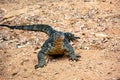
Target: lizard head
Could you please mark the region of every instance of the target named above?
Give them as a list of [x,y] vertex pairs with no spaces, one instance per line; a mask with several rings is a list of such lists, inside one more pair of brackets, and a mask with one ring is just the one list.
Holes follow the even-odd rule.
[[53,39],[56,41],[63,41],[65,37],[64,34],[65,33],[59,32],[55,32],[53,35]]
[[68,40],[70,42],[71,41],[75,41],[76,39],[80,39],[80,37],[77,37],[73,34],[69,32],[67,32],[66,31],[65,36]]

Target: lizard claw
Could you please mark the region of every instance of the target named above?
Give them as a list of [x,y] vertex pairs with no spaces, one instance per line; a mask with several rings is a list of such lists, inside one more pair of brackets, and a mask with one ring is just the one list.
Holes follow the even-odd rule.
[[45,66],[44,65],[40,65],[39,64],[35,65],[35,69],[38,69],[40,66],[41,68]]
[[75,57],[70,57],[70,59],[68,60],[77,61],[79,60],[77,56],[73,56]]
[[44,62],[41,61],[41,62],[36,65],[35,64],[35,69],[40,68],[41,68],[47,65],[46,62],[42,61]]

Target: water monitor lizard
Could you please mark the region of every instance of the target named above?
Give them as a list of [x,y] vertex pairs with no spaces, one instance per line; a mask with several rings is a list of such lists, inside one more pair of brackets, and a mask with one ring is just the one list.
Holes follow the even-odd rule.
[[74,60],[76,61],[78,60],[77,56],[76,56],[73,48],[70,43],[70,41],[75,41],[73,40],[79,39],[79,37],[75,37],[74,34],[73,34],[69,32],[63,32],[54,30],[51,26],[43,24],[29,25],[12,26],[2,24],[0,24],[0,26],[9,27],[7,28],[14,29],[25,30],[36,31],[40,31],[46,33],[49,37],[44,43],[41,48],[41,49],[38,53],[38,63],[39,64],[35,65],[35,69],[40,68],[38,67],[43,67],[46,63],[45,59],[45,55],[59,55],[67,53],[65,52],[69,53],[70,59],[74,61]]

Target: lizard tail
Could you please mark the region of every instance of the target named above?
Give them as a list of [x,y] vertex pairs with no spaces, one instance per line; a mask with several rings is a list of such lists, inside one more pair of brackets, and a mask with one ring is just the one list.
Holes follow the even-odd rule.
[[1,24],[0,25],[0,26],[4,26],[11,27],[9,25]]
[[25,25],[15,26],[11,26],[3,24],[0,24],[0,26],[4,26],[9,28],[12,29],[26,30],[33,31],[40,31],[45,33],[49,35],[49,36],[56,31],[51,27],[51,26],[43,24],[31,25]]

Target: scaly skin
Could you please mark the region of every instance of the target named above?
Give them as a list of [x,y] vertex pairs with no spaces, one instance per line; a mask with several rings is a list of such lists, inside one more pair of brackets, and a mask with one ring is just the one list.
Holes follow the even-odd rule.
[[46,32],[44,33],[48,34],[49,37],[45,42],[41,48],[41,49],[38,54],[38,63],[39,64],[35,65],[35,69],[40,68],[38,67],[43,67],[46,63],[44,58],[46,54],[47,55],[59,55],[67,53],[65,52],[69,53],[70,59],[73,60],[77,61],[78,59],[74,52],[74,51],[73,47],[69,44],[71,40],[72,41],[75,41],[73,40],[79,39],[79,37],[75,37],[72,33],[68,32],[64,33],[59,31],[54,30],[51,26],[42,24],[34,25],[17,26],[14,26],[4,25],[3,24],[1,25],[0,26],[4,26],[8,27],[12,29],[17,29],[24,30],[37,31]]

